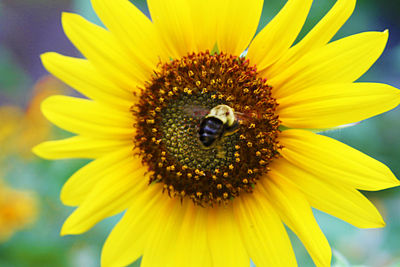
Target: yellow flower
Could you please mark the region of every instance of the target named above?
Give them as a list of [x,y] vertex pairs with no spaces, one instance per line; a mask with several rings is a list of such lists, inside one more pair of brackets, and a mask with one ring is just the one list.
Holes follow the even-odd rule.
[[0,179],[0,243],[7,241],[16,231],[26,228],[30,224],[34,222],[37,216],[37,200],[33,192],[23,191],[18,191],[8,187]]
[[296,266],[296,261],[283,222],[301,239],[317,266],[330,266],[331,250],[312,213],[311,206],[333,215],[361,228],[383,227],[384,222],[377,210],[358,190],[378,190],[398,186],[399,182],[385,165],[333,139],[313,133],[309,129],[326,129],[360,121],[396,107],[400,102],[400,91],[388,85],[375,83],[354,83],[380,57],[388,38],[388,32],[366,32],[328,43],[351,14],[355,5],[355,0],[339,0],[324,18],[297,44],[293,44],[307,16],[313,0],[291,0],[267,26],[253,39],[264,2],[260,0],[241,1],[147,0],[152,21],[126,0],[92,0],[93,7],[108,30],[94,25],[77,15],[64,13],[62,19],[65,33],[86,59],[73,58],[49,52],[42,56],[43,65],[53,74],[90,99],[55,96],[43,101],[42,108],[44,115],[56,125],[77,135],[71,138],[43,143],[34,149],[35,153],[47,159],[76,158],[95,159],[75,173],[67,182],[61,192],[63,204],[78,207],[66,221],[62,229],[62,235],[83,233],[103,219],[126,210],[124,216],[109,235],[102,252],[102,266],[125,266],[143,255],[142,266],[248,266],[251,258],[257,266]]

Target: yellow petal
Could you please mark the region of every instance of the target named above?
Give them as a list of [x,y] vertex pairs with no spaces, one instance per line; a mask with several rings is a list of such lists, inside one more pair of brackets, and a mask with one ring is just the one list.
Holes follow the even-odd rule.
[[79,15],[68,13],[63,13],[62,18],[63,27],[66,35],[71,41],[82,53],[98,70],[103,75],[109,78],[118,86],[127,90],[131,90],[132,86],[147,80],[149,74],[144,69],[137,65],[123,49],[111,33],[100,27],[87,21]]
[[251,63],[257,65],[257,70],[260,71],[271,65],[281,57],[289,48],[295,40],[300,31],[301,30],[306,19],[312,3],[312,0],[292,0],[287,2],[280,12],[276,16],[255,38],[250,45],[246,57],[250,59]]
[[[63,226],[61,232],[62,235],[71,234],[81,234],[103,219],[121,212],[130,206],[131,202],[135,199],[137,194],[148,187],[148,180],[145,175],[147,168],[141,166],[141,160],[133,157],[129,160],[125,160],[122,165],[115,164],[110,168],[105,170],[102,177],[79,207],[68,217]],[[95,176],[95,173],[90,174]]]
[[167,59],[169,58],[152,22],[138,9],[131,3],[127,0],[115,0],[111,1],[107,0],[92,0],[92,4],[94,9],[102,21],[112,34],[114,34],[131,56],[133,61],[138,64],[150,74],[155,68],[160,59]]
[[276,161],[271,167],[271,172],[273,172],[281,179],[296,186],[305,195],[312,206],[318,209],[341,219],[359,228],[376,228],[383,227],[385,224],[381,216],[375,207],[359,192],[355,189],[341,184],[334,181],[324,181],[322,177],[316,176],[288,162],[284,158]]
[[328,128],[357,122],[382,113],[394,108],[400,104],[400,90],[385,84],[373,83],[349,83],[345,84],[332,84],[315,86],[294,93],[286,97],[279,99],[279,104],[277,112],[279,114],[279,118],[285,126],[292,128]]
[[195,48],[195,41],[194,25],[191,17],[191,13],[189,1],[181,0],[172,0],[168,1],[162,0],[147,0],[148,6],[153,22],[159,33],[169,52],[174,59],[188,54],[189,52],[193,52]]
[[212,266],[211,257],[208,246],[207,239],[207,226],[206,222],[207,218],[207,209],[195,206],[189,200],[187,204],[181,207],[186,210],[183,219],[182,224],[179,230],[176,234],[174,242],[174,245],[170,245],[169,249],[170,257],[164,261],[164,266],[180,266],[184,267],[186,266],[197,267]]
[[157,220],[153,221],[148,237],[145,248],[141,264],[141,267],[167,266],[174,267],[182,267],[179,265],[170,264],[166,265],[165,262],[170,261],[171,257],[170,248],[175,246],[175,241],[182,225],[187,208],[188,201],[185,201],[181,204],[179,200],[175,199],[169,199],[165,196],[164,201],[168,204],[165,208],[159,211],[158,218]]
[[216,5],[220,5],[218,1],[207,0],[201,1],[171,0],[167,1],[161,0],[149,0],[148,3],[150,13],[155,26],[164,43],[167,47],[171,57],[176,58],[181,57],[193,52],[199,52],[207,50],[211,51],[214,47],[217,41],[216,36],[216,29],[218,14],[220,10]]
[[301,58],[300,60],[289,67],[276,76],[269,80],[269,84],[274,87],[273,94],[275,98],[279,99],[312,86],[331,83],[350,83],[356,80],[366,72],[379,57],[383,51],[387,42],[388,36],[388,31],[383,32],[366,32],[347,37],[331,43],[321,48],[312,50]]
[[132,147],[132,141],[126,141],[107,139],[109,140],[104,140],[87,137],[79,136],[74,136],[66,139],[51,141],[44,142],[38,145],[33,148],[33,152],[37,155],[43,158],[48,159],[55,159],[78,158],[87,158],[91,159],[96,158],[106,155],[113,151],[118,150],[124,147]]
[[218,22],[220,9],[216,6],[219,5],[219,1],[211,0],[203,0],[201,1],[188,1],[188,5],[190,6],[191,14],[191,18],[193,22],[194,29],[193,30],[195,33],[195,52],[203,52],[207,50],[212,51],[217,44],[217,24]]
[[297,44],[288,50],[289,51],[274,64],[267,69],[262,74],[264,77],[271,78],[276,76],[298,60],[308,52],[312,50],[323,46],[328,43],[347,20],[354,11],[356,0],[338,0],[332,8],[304,38]]
[[282,179],[272,171],[267,178],[262,181],[264,187],[266,191],[266,195],[275,209],[286,224],[300,239],[309,252],[316,266],[331,266],[331,249],[328,242],[315,219],[311,208],[305,197],[296,187]]
[[250,259],[247,253],[240,235],[240,226],[237,225],[233,212],[232,205],[228,206],[214,207],[208,210],[208,216],[207,229],[208,233],[207,237],[213,263],[213,266],[231,267],[249,266],[250,262]]
[[72,175],[63,186],[60,197],[63,204],[71,206],[78,206],[82,203],[97,184],[99,182],[104,179],[111,179],[110,174],[117,172],[126,165],[132,165],[128,168],[138,168],[141,166],[137,159],[133,158],[133,153],[131,147],[125,147],[95,160],[81,168]]
[[138,196],[131,204],[121,220],[113,229],[106,241],[103,247],[101,258],[101,266],[105,267],[110,266],[127,266],[139,258],[143,254],[145,245],[149,235],[153,230],[153,223],[158,220],[161,220],[159,216],[163,209],[165,209],[166,203],[163,195],[160,193],[162,189],[161,186],[151,186],[141,193]]
[[297,266],[296,259],[287,233],[279,217],[270,203],[265,197],[265,193],[261,192],[260,188],[256,187],[253,193],[249,195],[242,194],[234,204],[234,211],[236,220],[238,224],[241,235],[250,257],[256,266]]
[[222,52],[238,56],[245,50],[256,33],[263,6],[263,0],[250,0],[245,2],[241,0],[222,0],[220,1],[215,1],[217,6],[213,7],[219,12],[217,13],[219,20],[216,26],[218,31],[218,49]]
[[52,74],[87,97],[100,102],[118,107],[122,109],[129,110],[129,107],[133,104],[135,99],[132,92],[138,91],[137,85],[132,84],[132,86],[129,91],[123,90],[107,79],[97,71],[89,61],[82,59],[64,56],[56,53],[51,52],[41,55],[41,57],[44,67]]
[[286,130],[281,133],[279,141],[284,147],[280,154],[291,163],[320,178],[326,181],[331,181],[337,184],[344,184],[358,189],[376,191],[400,185],[400,183],[393,174],[388,167],[374,159],[336,140],[310,132],[301,130]]
[[64,96],[51,96],[42,102],[41,108],[45,117],[53,123],[61,128],[71,132],[97,138],[128,140],[132,138],[134,131],[132,124],[133,124],[133,116],[128,112],[122,112],[89,100]]
[[189,209],[184,219],[180,233],[176,241],[177,243],[176,248],[173,252],[172,258],[177,260],[178,262],[177,266],[191,266],[195,267],[212,266],[211,255],[208,247],[207,238],[207,214],[205,209],[201,207],[190,207],[193,203],[189,203]]

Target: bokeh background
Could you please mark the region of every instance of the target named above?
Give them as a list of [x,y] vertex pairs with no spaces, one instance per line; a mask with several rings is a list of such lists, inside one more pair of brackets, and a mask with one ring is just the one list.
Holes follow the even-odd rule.
[[[48,51],[54,51],[71,56],[81,56],[64,35],[60,24],[61,12],[76,12],[96,23],[102,25],[92,10],[89,0],[0,0],[0,266],[62,266],[84,267],[99,266],[101,247],[107,235],[119,218],[115,216],[100,223],[85,235],[60,237],[59,233],[62,223],[73,210],[60,204],[59,195],[62,185],[71,174],[88,161],[82,160],[45,161],[31,154],[30,148],[43,140],[60,138],[70,135],[46,123],[39,110],[40,101],[50,94],[77,94],[47,73],[40,63],[39,54]],[[400,266],[400,187],[379,192],[365,192],[382,213],[388,226],[382,229],[359,229],[321,212],[314,212],[334,251],[334,266]],[[361,80],[383,82],[400,88],[400,0],[359,0],[354,14],[334,39],[364,31],[389,29],[390,36],[388,45],[382,57]],[[385,163],[400,177],[400,107],[391,112],[372,118],[352,127],[324,133],[348,144]],[[315,0],[310,15],[300,36],[304,36],[311,27],[317,23],[335,2],[334,0]],[[284,4],[284,0],[266,0],[259,29],[263,27]],[[299,266],[314,266],[300,241],[290,232]],[[145,14],[149,15],[145,0],[132,0]],[[138,262],[131,266],[140,266]]]

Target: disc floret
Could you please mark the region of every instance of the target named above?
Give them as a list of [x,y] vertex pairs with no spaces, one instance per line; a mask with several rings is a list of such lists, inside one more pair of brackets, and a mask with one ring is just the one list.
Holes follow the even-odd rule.
[[[219,203],[227,203],[244,192],[251,192],[256,183],[268,170],[268,166],[273,159],[279,155],[280,146],[277,140],[279,132],[279,120],[275,112],[277,103],[271,96],[271,89],[266,80],[259,78],[256,67],[251,65],[245,58],[228,55],[223,53],[215,54],[205,53],[196,53],[162,64],[142,90],[139,103],[131,108],[136,120],[136,129],[135,144],[140,150],[144,164],[148,166],[151,173],[150,183],[164,183],[164,189],[171,197],[190,198],[196,204],[204,206]],[[238,127],[232,132],[223,134],[211,148],[205,147],[199,141],[199,129],[201,122],[210,110],[219,105],[227,105],[235,111]]]

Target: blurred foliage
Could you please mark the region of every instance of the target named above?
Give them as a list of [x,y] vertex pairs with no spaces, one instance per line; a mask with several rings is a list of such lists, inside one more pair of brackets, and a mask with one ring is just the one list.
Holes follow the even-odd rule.
[[[6,184],[14,190],[35,191],[38,201],[39,217],[30,229],[22,230],[14,234],[9,241],[0,245],[0,266],[11,267],[39,266],[82,267],[99,266],[100,256],[102,244],[115,223],[119,220],[120,215],[107,219],[82,236],[72,236],[60,237],[59,232],[63,222],[74,208],[63,206],[59,200],[59,193],[62,186],[71,174],[89,161],[83,160],[44,161],[30,154],[29,147],[45,139],[55,139],[70,135],[53,127],[44,120],[39,111],[39,102],[48,95],[56,93],[69,94],[65,86],[53,78],[42,78],[46,72],[41,65],[38,54],[51,50],[73,56],[80,55],[62,33],[60,19],[62,10],[76,12],[97,24],[102,25],[90,5],[89,0],[1,0],[0,5],[0,106],[0,117],[1,121],[0,134],[0,173]],[[388,225],[382,229],[359,229],[321,212],[315,211],[316,217],[334,250],[333,267],[362,266],[391,267],[400,266],[400,215],[400,190],[396,188],[379,192],[363,192],[378,206]],[[379,1],[375,0],[359,0],[354,14],[334,38],[335,39],[364,31],[390,29],[390,37],[388,46],[384,54],[365,76],[361,80],[383,82],[400,87],[400,21],[398,17],[400,13],[400,5],[398,0]],[[362,122],[358,125],[349,128],[323,133],[362,151],[386,164],[400,177],[400,108]],[[318,0],[313,3],[310,15],[298,39],[304,36],[323,16],[335,2],[334,0]],[[259,30],[268,23],[284,4],[284,0],[270,0],[265,3]],[[288,230],[294,245],[299,266],[314,266],[304,247],[293,233]],[[149,15],[145,0],[132,0],[145,14]],[[138,262],[131,266],[140,266]]]
[[67,93],[67,87],[52,76],[47,76],[37,82],[32,91],[33,95],[25,110],[16,105],[6,105],[0,106],[0,115],[2,119],[2,123],[0,126],[0,138],[1,150],[0,161],[4,156],[9,157],[15,155],[25,159],[34,157],[31,151],[32,146],[36,145],[48,139],[51,135],[51,125],[42,114],[40,110],[40,103],[46,98],[51,95]]

